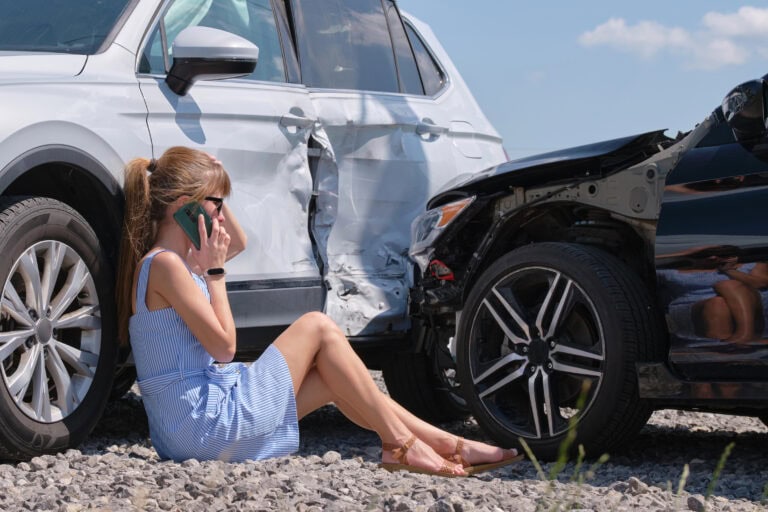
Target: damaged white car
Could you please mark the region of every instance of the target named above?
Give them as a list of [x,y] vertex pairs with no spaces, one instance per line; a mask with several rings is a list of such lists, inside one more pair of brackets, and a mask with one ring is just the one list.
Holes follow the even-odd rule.
[[0,282],[3,286],[0,319],[0,459],[29,457],[79,444],[98,420],[109,397],[122,394],[134,382],[130,356],[116,346],[113,284],[122,212],[121,171],[125,162],[137,156],[157,157],[170,146],[183,145],[205,149],[223,161],[234,182],[230,204],[247,232],[250,247],[228,267],[230,299],[238,327],[239,357],[253,357],[301,313],[325,310],[339,324],[371,368],[382,368],[391,393],[419,414],[433,419],[467,414],[463,402],[451,390],[453,361],[428,326],[412,325],[407,301],[414,274],[408,256],[411,220],[424,210],[426,200],[458,174],[483,170],[506,160],[500,139],[428,26],[400,13],[394,0],[117,0],[94,2],[79,0],[0,1]]

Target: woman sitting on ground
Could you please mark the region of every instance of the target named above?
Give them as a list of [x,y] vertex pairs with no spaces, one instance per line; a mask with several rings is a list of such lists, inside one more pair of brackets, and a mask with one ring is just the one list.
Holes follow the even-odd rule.
[[[126,209],[118,281],[118,302],[122,339],[129,338],[137,370],[138,382],[149,421],[151,440],[160,457],[181,460],[192,458],[237,461],[283,456],[299,449],[298,419],[332,401],[354,423],[377,432],[383,443],[382,468],[460,477],[520,460],[516,450],[505,450],[475,441],[466,441],[418,419],[380,391],[338,326],[327,316],[318,312],[305,314],[284,331],[253,364],[232,363],[236,347],[235,326],[226,291],[224,264],[245,248],[245,235],[223,199],[230,193],[231,182],[221,163],[202,151],[177,146],[166,151],[158,160],[134,159],[125,168]],[[174,218],[174,213],[192,203],[199,203],[213,220],[209,237],[201,214],[197,226],[201,241],[199,250]]]

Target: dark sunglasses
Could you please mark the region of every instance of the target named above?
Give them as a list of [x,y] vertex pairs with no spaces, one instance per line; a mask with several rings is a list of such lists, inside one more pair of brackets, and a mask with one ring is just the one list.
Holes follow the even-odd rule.
[[213,202],[215,204],[217,212],[218,213],[220,214],[223,206],[223,198],[209,196],[204,198],[205,200]]

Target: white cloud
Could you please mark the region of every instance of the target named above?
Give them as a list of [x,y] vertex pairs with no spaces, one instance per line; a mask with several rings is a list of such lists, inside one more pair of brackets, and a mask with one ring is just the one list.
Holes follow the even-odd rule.
[[[751,57],[766,58],[763,48],[768,42],[768,8],[743,7],[734,13],[707,12],[701,20],[702,29],[694,32],[678,27],[670,27],[654,21],[641,21],[635,24],[628,24],[623,18],[612,18],[590,31],[584,33],[578,38],[581,44],[588,47],[601,45],[616,48],[648,59],[665,52],[682,58],[687,66],[700,69],[713,70],[726,66],[743,64]],[[760,46],[755,44],[756,40],[766,41]],[[748,41],[749,45],[741,44]],[[748,48],[755,48],[751,52]]]
[[731,37],[753,37],[755,36],[765,38],[768,33],[768,9],[764,9],[746,6],[741,8],[735,13],[725,14],[714,12],[710,12],[705,15],[703,19],[703,25],[713,33],[719,35]]
[[612,18],[593,30],[580,35],[579,41],[585,46],[608,45],[617,47],[645,57],[651,57],[664,48],[687,47],[691,45],[690,36],[684,29],[666,27],[656,22],[650,21],[643,21],[633,26],[628,26],[625,20],[620,18]]
[[739,65],[745,63],[749,57],[749,53],[745,48],[738,45],[728,39],[713,39],[691,49],[691,54],[687,64],[691,67],[706,70],[713,70],[730,65]]

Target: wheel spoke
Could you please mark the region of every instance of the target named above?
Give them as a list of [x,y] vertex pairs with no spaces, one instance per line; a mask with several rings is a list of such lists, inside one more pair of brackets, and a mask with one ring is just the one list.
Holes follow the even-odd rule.
[[[544,340],[551,339],[555,334],[556,330],[559,326],[563,311],[570,298],[573,285],[573,281],[568,279],[559,297],[557,297],[558,291],[562,277],[562,273],[557,273],[551,284],[546,296],[537,316],[536,325],[539,332]],[[553,303],[556,303],[555,309],[552,315],[548,328],[544,328],[544,321]]]
[[21,400],[26,392],[30,384],[38,362],[41,351],[41,346],[35,343],[32,348],[21,356],[18,367],[12,376],[8,376],[8,389],[11,395],[15,398],[17,402]]
[[496,383],[479,394],[479,398],[483,399],[515,380],[520,378],[525,375],[526,365],[521,365],[518,369],[513,372],[497,382]]
[[25,330],[4,332],[0,332],[0,361],[4,361],[6,359],[30,337],[34,335],[34,330],[30,329]]
[[85,377],[94,378],[94,373],[93,368],[97,367],[99,356],[96,354],[77,349],[63,342],[55,341],[53,343],[54,351],[68,364],[76,368],[78,374]]
[[550,436],[555,436],[553,409],[552,405],[554,401],[551,392],[549,380],[550,375],[543,371],[541,372],[542,378],[542,385],[544,397],[544,413],[547,419],[548,427],[548,432]]
[[63,245],[51,241],[47,244],[48,246],[46,253],[42,279],[42,288],[41,292],[42,298],[42,309],[48,308],[53,293],[56,280],[58,277],[66,253],[66,249]]
[[67,368],[55,348],[48,346],[48,357],[46,367],[52,378],[56,387],[58,398],[57,403],[63,415],[69,414],[77,405],[76,397],[73,391],[72,381]]
[[536,438],[542,438],[539,414],[538,400],[536,394],[536,380],[541,372],[541,368],[537,368],[535,372],[528,378],[528,392],[530,405],[536,433]]
[[596,354],[592,352],[558,343],[555,347],[551,352],[552,355],[559,354],[565,354],[573,356],[590,360],[599,361],[604,361],[604,356],[601,354]]
[[53,322],[54,328],[60,329],[73,328],[78,328],[86,330],[93,330],[101,328],[101,319],[95,314],[99,312],[99,307],[95,305],[90,305],[79,308],[78,310],[67,313],[63,315],[58,319]]
[[18,268],[24,280],[27,291],[27,301],[28,305],[39,312],[41,311],[42,293],[42,288],[40,278],[40,270],[37,261],[37,257],[35,248],[30,248],[18,260],[19,264]]
[[500,315],[491,304],[488,299],[483,300],[483,304],[488,310],[491,314],[495,320],[497,324],[502,330],[507,338],[514,343],[528,343],[529,341],[519,337],[510,329]]
[[32,381],[33,388],[31,405],[37,418],[46,421],[51,421],[51,410],[50,397],[48,385],[44,350],[38,350],[35,358],[36,362],[34,366]]
[[30,316],[28,311],[29,309],[21,299],[13,285],[9,283],[5,288],[3,292],[2,303],[2,311],[7,313],[15,320],[25,326],[33,326],[35,322]]
[[527,358],[518,354],[513,352],[502,357],[494,363],[491,367],[486,370],[479,376],[474,379],[474,383],[478,384],[505,366],[516,361],[526,361]]
[[54,321],[58,319],[66,309],[77,297],[85,285],[89,277],[86,265],[80,259],[74,267],[70,270],[66,281],[62,289],[53,300],[51,304],[52,310],[50,317]]
[[508,301],[495,286],[492,290],[494,294],[513,320],[526,336],[526,340],[523,340],[518,337],[513,341],[517,343],[522,342],[530,342],[531,340],[530,330],[528,325],[518,313],[519,307],[513,295]]
[[584,368],[570,364],[563,363],[555,360],[553,362],[553,368],[554,370],[568,374],[583,376],[594,377],[598,378],[602,376],[602,372],[595,370]]

